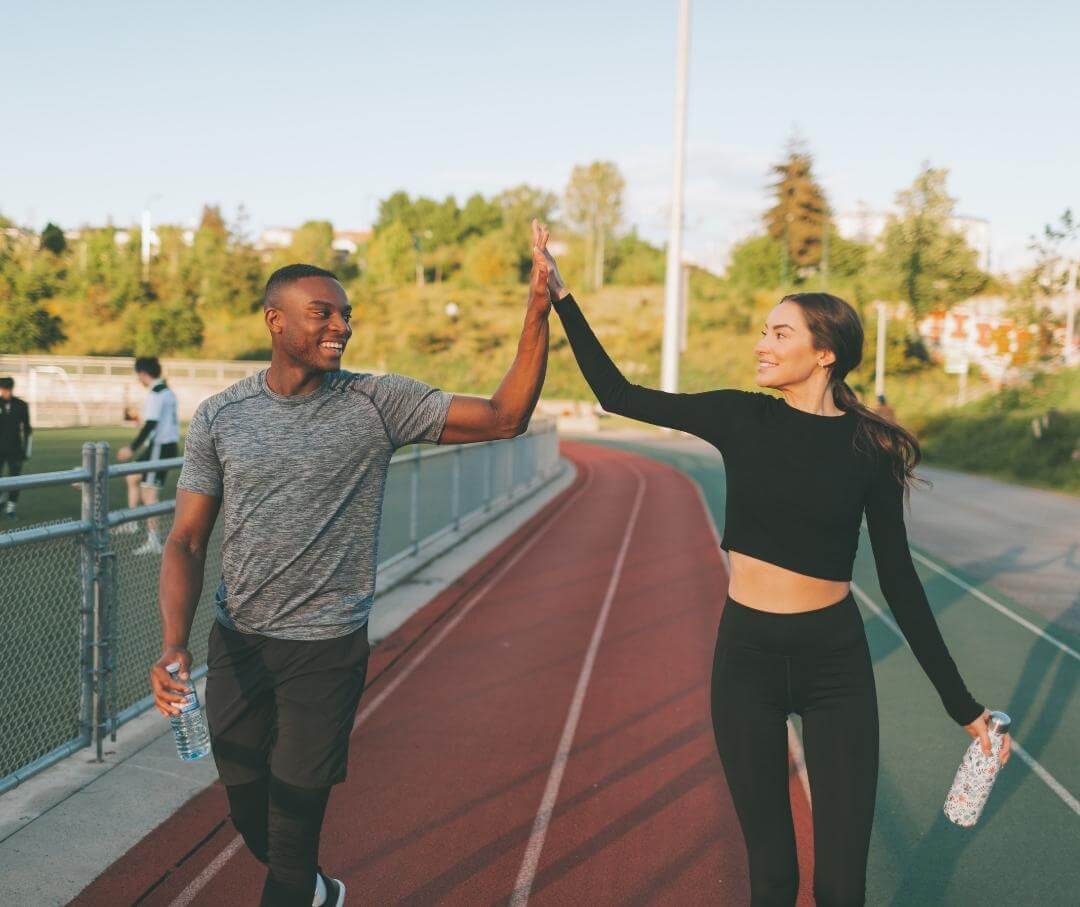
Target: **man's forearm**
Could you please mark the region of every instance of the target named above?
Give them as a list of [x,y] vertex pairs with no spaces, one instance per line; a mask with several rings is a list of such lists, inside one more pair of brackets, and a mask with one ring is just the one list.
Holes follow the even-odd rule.
[[492,404],[498,411],[501,422],[518,434],[526,429],[537,401],[545,378],[548,353],[549,327],[548,310],[543,310],[530,306],[527,312],[523,329],[514,361],[492,398]]
[[163,649],[175,646],[187,648],[193,619],[202,590],[206,551],[194,551],[179,540],[169,539],[164,547],[159,586],[159,607],[162,623]]

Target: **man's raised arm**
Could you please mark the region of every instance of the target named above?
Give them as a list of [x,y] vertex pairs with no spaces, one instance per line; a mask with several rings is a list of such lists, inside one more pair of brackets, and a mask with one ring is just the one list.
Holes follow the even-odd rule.
[[455,394],[448,410],[445,426],[439,439],[440,444],[464,443],[511,438],[524,432],[527,428],[541,390],[546,372],[549,330],[548,321],[551,306],[547,284],[549,267],[545,253],[548,236],[547,228],[533,220],[533,262],[525,320],[515,359],[495,393],[490,399]]

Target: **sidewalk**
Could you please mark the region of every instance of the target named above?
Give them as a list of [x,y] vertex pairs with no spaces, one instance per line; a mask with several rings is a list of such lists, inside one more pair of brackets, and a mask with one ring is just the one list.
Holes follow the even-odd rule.
[[[169,724],[153,709],[119,728],[116,743],[106,746],[104,763],[95,763],[90,749],[83,749],[0,797],[0,904],[67,904],[95,878],[197,794],[218,780],[212,758],[186,764],[178,760]],[[563,473],[499,517],[436,558],[411,576],[403,577],[400,571],[379,578],[380,587],[393,586],[388,592],[380,593],[371,621],[369,638],[376,643],[388,636],[418,610],[574,482],[575,470],[567,463]],[[202,696],[204,680],[196,684]]]

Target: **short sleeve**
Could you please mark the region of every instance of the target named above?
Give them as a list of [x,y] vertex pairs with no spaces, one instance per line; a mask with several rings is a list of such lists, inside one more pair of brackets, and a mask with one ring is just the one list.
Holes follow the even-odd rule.
[[407,376],[396,374],[387,374],[375,378],[372,398],[382,417],[392,445],[396,448],[420,442],[437,443],[443,430],[453,395]]
[[198,407],[186,434],[183,453],[184,463],[176,487],[219,498],[223,496],[223,470],[211,433],[205,402]]

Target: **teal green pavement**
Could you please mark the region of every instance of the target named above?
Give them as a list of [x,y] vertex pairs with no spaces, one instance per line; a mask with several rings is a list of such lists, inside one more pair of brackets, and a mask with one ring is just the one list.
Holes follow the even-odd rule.
[[[906,645],[890,626],[891,617],[877,581],[873,558],[864,524],[852,578],[874,662],[881,723],[881,766],[868,870],[867,904],[905,905],[1009,903],[1071,906],[1080,903],[1080,676],[1080,640],[990,585],[914,546],[915,564],[945,639],[969,688],[978,700],[1012,715],[1016,749],[998,779],[978,824],[972,830],[955,827],[942,814],[943,801],[970,737],[947,716],[934,690]],[[721,458],[676,450],[671,445],[602,441],[676,466],[699,484],[720,533],[724,524],[725,480]],[[1060,646],[1002,614],[957,583],[924,564],[919,556],[930,559],[1058,641]]]

